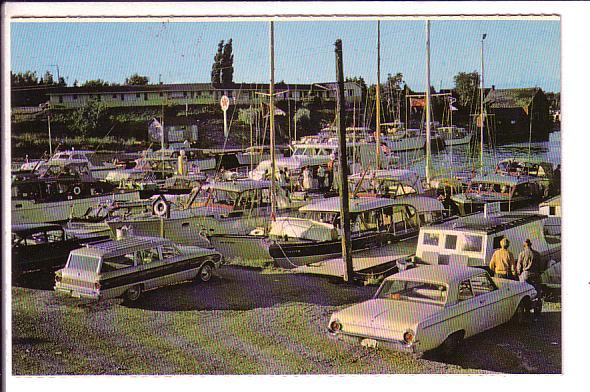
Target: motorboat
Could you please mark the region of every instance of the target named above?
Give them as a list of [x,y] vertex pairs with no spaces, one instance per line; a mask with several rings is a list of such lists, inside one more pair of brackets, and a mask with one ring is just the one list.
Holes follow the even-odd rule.
[[538,178],[524,175],[519,177],[496,174],[489,174],[487,175],[476,175],[470,182],[464,193],[451,196],[451,200],[455,203],[461,215],[483,211],[484,205],[487,203],[500,202],[503,210],[513,210],[531,205],[539,202],[542,198],[544,193],[540,182]]
[[[155,201],[152,210],[146,213],[132,215],[123,219],[111,220],[107,222],[113,232],[124,226],[131,229],[134,235],[147,236],[161,236],[186,245],[210,246],[207,236],[219,234],[247,234],[257,227],[265,224],[270,218],[271,213],[270,198],[270,181],[240,180],[208,183],[194,189],[192,193],[174,202],[167,201],[165,197]],[[293,207],[284,190],[277,188],[277,211],[282,212]]]
[[45,163],[35,173],[23,177],[13,176],[11,187],[11,198],[12,224],[64,222],[72,217],[81,216],[92,206],[110,201],[130,201],[139,199],[139,192],[130,190],[119,190],[113,184],[97,180],[89,174],[87,163],[83,162],[54,162]]

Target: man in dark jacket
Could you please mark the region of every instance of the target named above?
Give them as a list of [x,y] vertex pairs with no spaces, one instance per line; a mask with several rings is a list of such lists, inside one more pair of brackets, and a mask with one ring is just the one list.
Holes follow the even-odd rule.
[[533,250],[530,239],[526,239],[523,244],[523,250],[519,253],[517,261],[516,270],[517,273],[521,282],[526,282],[535,286],[539,283],[541,270],[540,261],[540,256],[537,251]]

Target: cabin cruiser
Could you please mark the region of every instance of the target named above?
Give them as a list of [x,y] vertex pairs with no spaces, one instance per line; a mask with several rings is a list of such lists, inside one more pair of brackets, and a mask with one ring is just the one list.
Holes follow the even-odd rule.
[[[339,146],[338,137],[330,132],[324,131],[314,136],[307,136],[292,144],[292,153],[290,157],[276,158],[275,163],[277,177],[282,172],[286,173],[287,183],[282,186],[292,190],[298,187],[305,167],[311,171],[312,180],[307,190],[318,190],[322,188],[329,188],[333,183],[328,184],[328,167],[333,164],[337,164],[337,159]],[[375,164],[376,148],[375,142],[371,135],[362,134],[356,135],[351,132],[357,132],[357,128],[349,128],[347,135],[347,156],[352,173]],[[264,179],[270,177],[271,160],[263,160],[254,170],[249,173],[249,177],[253,179]],[[388,167],[397,161],[397,157],[381,150],[381,158],[382,166]],[[319,180],[318,171],[323,170],[325,174],[323,187]],[[332,179],[337,180],[337,172],[332,172]]]
[[455,126],[438,127],[437,132],[444,140],[446,146],[451,146],[469,144],[472,138],[472,133],[468,131],[464,128]]
[[[274,260],[275,264],[284,268],[291,268],[316,262],[341,255],[340,201],[339,197],[330,197],[300,207],[296,217],[278,217],[270,223],[270,230],[258,228],[247,235],[216,235],[210,237],[211,244],[228,259],[239,258],[258,260]],[[415,196],[402,199],[392,199],[368,197],[350,199],[352,252],[359,252],[371,248],[379,247],[416,236],[420,226],[441,220],[443,216],[443,208],[441,203],[434,199]]]
[[[169,202],[164,198],[160,198],[154,202],[152,211],[127,217],[127,218],[107,221],[112,231],[125,226],[132,230],[133,235],[146,236],[161,236],[186,245],[210,246],[207,236],[218,234],[247,234],[257,227],[265,224],[270,218],[271,213],[270,198],[270,181],[240,180],[235,181],[213,182],[194,189],[192,193],[185,198],[180,198],[174,202]],[[287,210],[292,207],[285,191],[277,188],[277,211]]]
[[[488,266],[493,254],[500,246],[500,241],[505,237],[517,248],[512,249],[513,253],[518,251],[519,247],[526,239],[530,239],[533,247],[541,256],[542,270],[550,269],[556,271],[561,260],[561,237],[547,227],[547,217],[543,215],[524,212],[501,212],[498,203],[485,205],[487,211],[463,217],[459,217],[426,227],[420,229],[415,261],[419,263],[432,264],[454,264],[470,266]],[[554,274],[551,279],[556,279]]]
[[420,176],[416,171],[405,169],[387,169],[373,170],[369,169],[364,172],[351,175],[348,178],[351,192],[360,197],[367,196],[376,196],[393,198],[411,195],[422,195],[425,191]]
[[523,175],[518,177],[495,174],[487,175],[476,175],[470,182],[466,190],[463,194],[456,194],[451,196],[451,200],[455,203],[461,215],[482,211],[486,203],[500,202],[502,209],[510,211],[516,209],[528,206],[540,201],[543,196],[543,190],[539,181],[537,178]]
[[155,165],[157,161],[167,161],[170,165],[175,167],[178,161],[179,156],[183,153],[186,158],[188,167],[195,167],[202,171],[207,170],[215,170],[216,166],[216,158],[206,153],[202,149],[192,148],[180,145],[158,150],[146,150],[142,152],[142,158]]
[[[236,155],[239,165],[244,166],[256,166],[262,161],[270,159],[270,146],[252,146],[245,149],[245,151],[237,153]],[[277,150],[276,155],[279,156],[283,156]]]
[[[316,262],[329,258],[341,256],[340,197],[333,197],[306,205],[300,208],[298,217],[282,217],[272,222],[269,237],[272,241],[268,251],[276,264],[284,268],[291,268]],[[417,196],[412,196],[407,198],[397,199],[373,198],[355,198],[350,200],[351,238],[353,253],[383,246],[416,236],[420,227],[443,219],[443,205],[435,199]]]
[[527,176],[537,178],[543,189],[544,196],[553,196],[559,193],[560,189],[555,189],[555,183],[557,179],[554,178],[553,165],[549,162],[534,160],[526,158],[509,158],[499,162],[496,168],[496,173],[511,176]]
[[109,171],[116,169],[116,165],[111,162],[108,162],[100,159],[98,154],[94,151],[86,150],[75,150],[68,150],[57,152],[47,161],[41,160],[31,161],[27,162],[21,166],[20,170],[25,171],[34,171],[46,164],[59,164],[64,165],[72,163],[86,165],[89,169],[91,175],[96,179],[104,179]]
[[117,190],[115,186],[104,181],[98,181],[89,174],[87,163],[81,162],[57,162],[53,161],[42,165],[37,171],[26,176],[13,176],[11,188],[12,218],[12,224],[61,222],[67,221],[71,216],[82,216],[89,207],[112,200],[118,201],[139,199],[139,193],[135,191]]
[[152,211],[153,200],[142,199],[135,201],[108,201],[104,203],[99,203],[88,208],[86,212],[80,217],[72,217],[65,226],[67,232],[81,238],[98,235],[112,236],[112,232],[106,220],[111,220],[124,219],[133,214]]
[[423,149],[426,142],[426,136],[418,129],[406,128],[403,123],[386,123],[381,125],[385,128],[381,134],[381,140],[391,152],[401,152],[405,151]]

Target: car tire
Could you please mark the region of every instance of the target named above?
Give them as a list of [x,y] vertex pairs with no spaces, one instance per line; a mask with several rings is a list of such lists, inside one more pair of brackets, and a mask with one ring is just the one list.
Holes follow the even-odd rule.
[[124,297],[125,302],[131,303],[135,302],[140,298],[142,293],[142,289],[141,285],[137,285],[130,288],[125,292]]
[[530,300],[527,298],[523,298],[520,302],[511,320],[512,323],[516,325],[523,325],[529,319],[530,313]]
[[458,331],[448,336],[439,348],[439,352],[443,359],[450,359],[454,357],[457,353],[460,346],[463,340],[464,332],[462,331]]
[[213,274],[214,268],[214,266],[211,262],[207,262],[203,264],[203,265],[199,270],[198,274],[197,275],[198,280],[202,282],[208,282],[211,278]]

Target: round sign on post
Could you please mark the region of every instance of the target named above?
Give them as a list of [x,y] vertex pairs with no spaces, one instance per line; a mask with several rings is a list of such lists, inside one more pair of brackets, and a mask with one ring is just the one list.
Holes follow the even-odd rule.
[[224,95],[221,97],[220,104],[223,111],[227,111],[227,110],[229,106],[230,102],[229,98],[225,95]]

